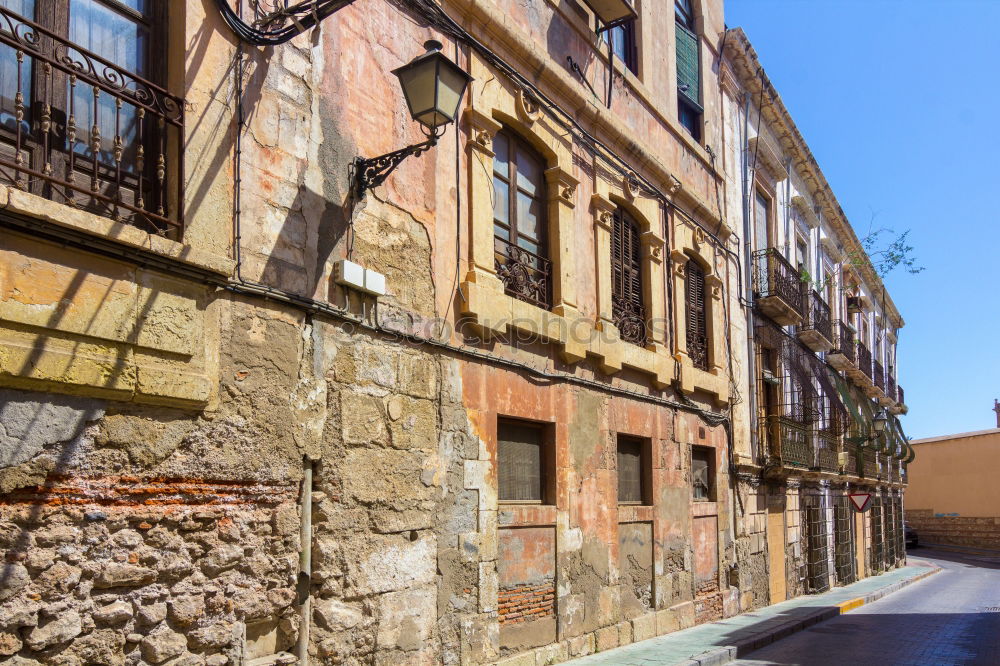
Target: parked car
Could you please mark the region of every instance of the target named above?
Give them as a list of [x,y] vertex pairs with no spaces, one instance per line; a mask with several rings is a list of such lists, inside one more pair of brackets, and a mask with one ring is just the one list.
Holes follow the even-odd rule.
[[909,548],[915,548],[919,546],[919,541],[917,531],[907,524],[904,524],[904,531],[905,545]]

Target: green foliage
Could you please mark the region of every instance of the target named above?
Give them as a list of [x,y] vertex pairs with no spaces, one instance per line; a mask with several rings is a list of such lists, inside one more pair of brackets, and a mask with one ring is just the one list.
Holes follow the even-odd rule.
[[[872,228],[877,214],[873,213],[870,221],[868,233],[860,239],[861,244],[864,251],[879,276],[884,278],[895,269],[900,268],[911,274],[916,274],[924,271],[925,267],[918,265],[913,253],[914,247],[908,244],[909,230],[899,233],[887,227]],[[859,267],[864,265],[864,257],[857,253],[852,253],[849,257],[850,264]]]

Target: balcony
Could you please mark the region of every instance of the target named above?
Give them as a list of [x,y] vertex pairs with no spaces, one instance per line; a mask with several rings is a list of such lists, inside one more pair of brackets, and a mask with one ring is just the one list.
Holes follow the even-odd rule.
[[856,369],[856,346],[854,330],[842,321],[838,320],[834,326],[834,345],[827,355],[827,359],[834,368],[845,373]]
[[873,374],[872,355],[870,351],[864,343],[860,341],[857,344],[857,365],[860,371],[871,381]]
[[873,378],[875,387],[884,393],[885,391],[886,381],[884,369],[882,365],[878,360],[874,360],[873,365]]
[[817,453],[817,459],[814,470],[823,472],[838,473],[840,466],[840,460],[838,450],[838,436],[834,433],[827,431],[820,431],[816,433]]
[[[182,198],[184,100],[110,60],[7,9],[0,6],[0,43],[6,46],[0,52],[0,179],[16,188],[137,227],[151,233],[178,238],[183,225]],[[120,47],[122,55],[135,45],[123,38]]]
[[849,442],[845,442],[844,451],[839,454],[840,464],[842,469],[842,473],[848,476],[856,477],[860,476],[860,471],[859,467],[860,459],[860,451],[857,444]]
[[788,417],[771,415],[767,417],[767,425],[769,432],[772,456],[778,459],[782,466],[806,469],[814,467],[814,451],[812,443],[812,434],[808,426]]
[[848,368],[846,372],[852,379],[863,391],[868,397],[873,397],[876,393],[873,381],[873,371],[872,354],[863,342],[859,341],[856,344],[856,364],[853,368]]
[[802,322],[804,315],[802,282],[798,272],[774,247],[753,252],[753,283],[755,304],[760,311],[779,325],[797,325]]
[[829,305],[824,301],[816,291],[812,290],[807,294],[805,317],[798,332],[799,339],[814,352],[825,352],[831,349],[834,343],[833,324]]
[[880,467],[877,453],[872,448],[864,448],[860,450],[861,458],[861,472],[863,477],[867,479],[877,479],[880,475]]

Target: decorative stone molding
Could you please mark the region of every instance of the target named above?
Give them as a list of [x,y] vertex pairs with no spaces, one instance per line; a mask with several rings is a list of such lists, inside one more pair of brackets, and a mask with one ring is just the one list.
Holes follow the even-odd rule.
[[537,101],[526,92],[524,88],[520,88],[517,93],[515,106],[519,118],[529,125],[534,124],[538,118],[540,113],[540,106]]
[[499,122],[475,109],[467,108],[464,113],[465,120],[468,125],[470,138],[467,142],[467,147],[474,149],[486,155],[491,159],[495,156],[492,150],[492,142],[495,135],[502,127]]
[[760,136],[755,136],[748,140],[748,148],[751,154],[756,156],[758,166],[763,166],[774,182],[781,181],[787,179],[789,175],[787,170],[781,162],[780,158],[777,153],[771,146],[768,141]]
[[810,229],[814,229],[819,226],[820,221],[816,213],[815,209],[806,198],[799,194],[791,197],[791,203],[800,213],[803,220]]
[[672,266],[673,293],[677,295],[674,299],[674,322],[685,322],[687,315],[684,295],[686,284],[686,266],[691,259],[697,261],[705,271],[706,285],[710,297],[706,302],[706,318],[709,342],[709,370],[696,368],[687,352],[687,333],[685,325],[678,325],[676,329],[674,354],[681,364],[680,390],[688,394],[701,391],[711,394],[719,404],[726,404],[729,399],[729,382],[722,362],[725,357],[725,324],[722,304],[724,282],[718,274],[715,264],[715,249],[706,239],[704,232],[698,226],[675,213],[671,218],[674,222],[673,227],[674,246],[669,254]]

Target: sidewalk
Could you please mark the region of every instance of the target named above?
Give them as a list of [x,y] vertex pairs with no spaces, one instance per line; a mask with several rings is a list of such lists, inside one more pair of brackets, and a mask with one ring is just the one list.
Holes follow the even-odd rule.
[[821,594],[804,596],[770,606],[753,612],[671,633],[644,641],[571,661],[576,666],[672,666],[706,666],[726,663],[763,646],[820,622],[874,601],[939,571],[939,567],[929,566],[908,566]]

